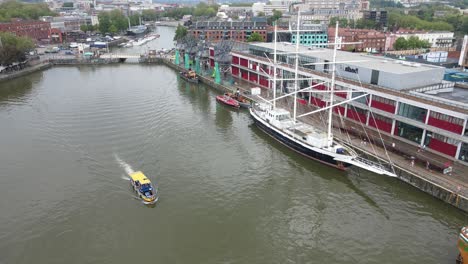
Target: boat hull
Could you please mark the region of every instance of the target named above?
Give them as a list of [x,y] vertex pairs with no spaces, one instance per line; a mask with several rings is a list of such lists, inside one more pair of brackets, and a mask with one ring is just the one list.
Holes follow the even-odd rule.
[[180,77],[185,80],[192,83],[199,83],[199,81],[198,77],[192,78],[188,78],[188,77],[183,74],[185,73],[180,73]]
[[230,107],[238,109],[240,106],[238,102],[236,100],[232,99],[229,100],[224,97],[225,96],[220,95],[216,97],[216,100],[220,103]]
[[305,147],[290,139],[278,132],[263,123],[258,117],[251,113],[251,115],[257,127],[258,127],[267,134],[282,144],[300,154],[306,157],[320,162],[329,166],[335,167],[340,170],[346,170],[346,168],[351,166],[351,165],[334,160],[334,157],[323,153],[321,153]]

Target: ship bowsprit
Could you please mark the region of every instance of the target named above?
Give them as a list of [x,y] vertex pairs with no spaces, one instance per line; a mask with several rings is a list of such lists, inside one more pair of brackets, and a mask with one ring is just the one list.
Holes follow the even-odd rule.
[[381,175],[386,175],[392,177],[397,177],[397,175],[388,168],[385,166],[377,162],[372,161],[358,156],[342,156],[338,157],[335,157],[334,160],[340,161],[345,163],[350,164]]

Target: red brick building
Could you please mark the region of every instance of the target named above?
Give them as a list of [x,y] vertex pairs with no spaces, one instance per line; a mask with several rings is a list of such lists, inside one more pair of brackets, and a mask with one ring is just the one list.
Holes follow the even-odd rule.
[[51,29],[50,22],[38,21],[13,21],[9,23],[0,23],[0,32],[10,32],[18,36],[26,36],[31,38],[37,41],[45,39],[49,39]]
[[[353,50],[357,51],[374,52],[381,52],[385,50],[386,39],[386,35],[380,31],[365,29],[340,28],[338,34],[342,38],[342,42],[360,42],[360,44],[348,44],[342,45],[341,49],[349,51]],[[328,28],[328,36],[329,42],[334,42],[335,36],[335,28]]]
[[208,40],[212,42],[217,42],[223,40],[232,40],[244,42],[249,38],[251,34],[258,33],[262,37],[264,41],[267,39],[267,22],[241,21],[222,22],[214,21],[199,21],[192,24],[189,29],[189,33],[193,35],[195,38],[203,40]]

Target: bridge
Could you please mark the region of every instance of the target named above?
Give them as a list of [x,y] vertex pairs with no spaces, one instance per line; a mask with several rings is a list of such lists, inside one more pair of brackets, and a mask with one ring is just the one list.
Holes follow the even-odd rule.
[[144,56],[143,54],[129,53],[108,53],[100,55],[100,58],[105,59],[138,59]]

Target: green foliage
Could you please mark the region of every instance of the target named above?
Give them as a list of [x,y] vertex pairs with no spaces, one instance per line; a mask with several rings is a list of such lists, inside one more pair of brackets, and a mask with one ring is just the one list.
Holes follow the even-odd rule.
[[273,22],[281,18],[282,16],[282,12],[278,10],[273,9],[275,10],[273,10],[272,20]]
[[184,15],[192,15],[196,17],[206,17],[208,18],[216,16],[219,6],[217,5],[208,5],[204,2],[200,2],[195,8],[193,7],[188,7],[176,8],[168,10],[164,12],[159,15],[161,17],[166,17],[173,18],[178,20],[182,18]]
[[[140,23],[140,16],[137,14],[133,14],[135,15],[130,15],[129,17],[131,26],[139,25]],[[126,22],[128,25],[128,20]]]
[[258,12],[257,15],[259,17],[264,17],[265,15],[265,13],[263,12]]
[[89,32],[87,31],[92,32],[98,30],[98,27],[97,26],[89,25],[84,25],[86,24],[80,26],[80,30],[84,32]]
[[422,30],[430,30],[449,31],[454,31],[454,26],[446,22],[441,20],[437,21],[429,21],[420,19],[418,16],[412,15],[406,15],[398,11],[393,11],[389,13],[388,21],[388,25],[391,29],[406,28]]
[[181,39],[186,36],[188,32],[187,30],[188,29],[183,26],[179,24],[177,27],[174,38],[174,39],[172,40],[177,41]]
[[194,12],[193,10],[193,15],[197,17],[202,17],[200,16],[207,17],[212,17],[216,16],[217,10],[218,10],[218,6],[210,6],[203,2],[200,2],[195,8]]
[[25,54],[28,50],[31,50],[34,46],[33,42],[30,38],[24,37],[18,37],[11,33],[7,32],[0,32],[0,38],[2,42],[2,46],[0,49],[0,65],[8,65],[17,62],[24,61],[26,57]]
[[255,32],[250,35],[250,36],[247,40],[247,42],[262,42],[264,41],[262,36],[257,32]]
[[361,19],[356,19],[358,20],[354,21],[354,27],[360,29],[377,29],[378,27],[378,26],[375,22],[371,20]]
[[[128,27],[128,19],[123,14],[120,10],[113,10],[109,12],[101,12],[98,16],[99,24],[98,28],[101,33],[115,33],[126,30]],[[111,32],[111,26],[113,26],[112,30],[115,32]]]
[[154,21],[159,19],[160,18],[160,14],[154,10],[143,10],[142,13],[142,19],[146,21]]
[[336,25],[337,20],[339,23],[339,27],[342,28],[348,27],[349,23],[348,25],[348,20],[345,18],[333,17],[330,19],[329,26],[330,27],[335,27]]
[[114,34],[118,32],[118,30],[116,26],[115,25],[111,25],[109,28],[109,32],[112,34]]
[[62,4],[62,7],[67,8],[73,8],[74,6],[73,2],[66,2]]
[[37,20],[40,16],[56,16],[56,13],[52,12],[45,3],[39,3],[31,4],[23,3],[12,0],[0,3],[0,22],[9,22],[13,18],[17,18]]
[[98,27],[99,31],[103,33],[107,33],[111,24],[110,20],[110,16],[108,12],[101,12],[100,14],[99,12],[98,19],[99,23]]
[[184,7],[180,8],[177,8],[171,9],[162,13],[161,15],[162,17],[166,17],[173,18],[178,20],[182,18],[185,15],[192,15],[193,13],[194,8]]
[[397,2],[390,0],[371,0],[370,3],[370,7],[373,8],[383,8],[390,7],[397,8],[401,8],[405,7],[399,2]]
[[278,20],[278,19],[282,17],[282,12],[274,9],[273,11],[273,15],[268,17],[267,18],[267,22],[269,25],[273,25],[274,22]]
[[422,48],[430,48],[430,46],[431,46],[429,42],[424,40],[420,40],[418,37],[412,36],[406,40],[405,38],[401,37],[396,40],[394,44],[394,49],[397,50],[417,49]]

